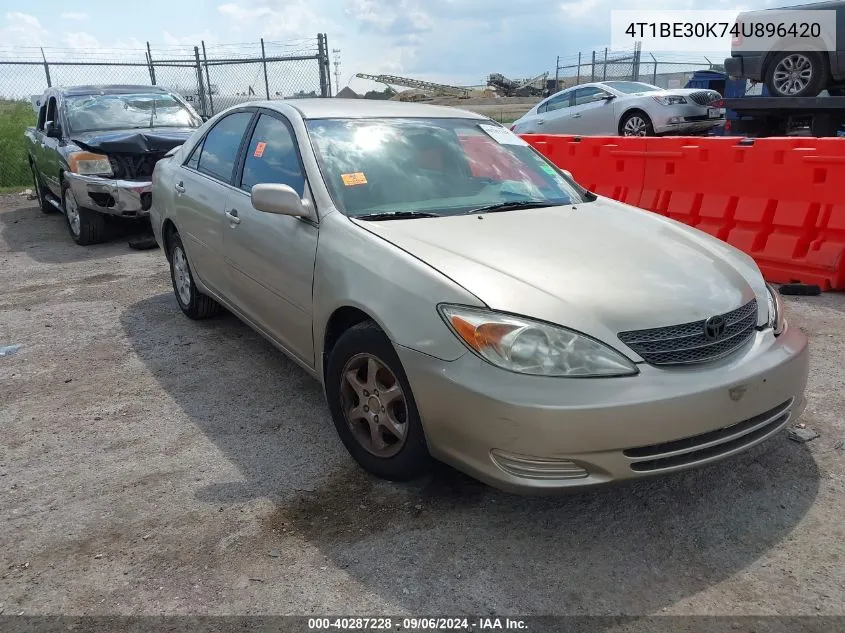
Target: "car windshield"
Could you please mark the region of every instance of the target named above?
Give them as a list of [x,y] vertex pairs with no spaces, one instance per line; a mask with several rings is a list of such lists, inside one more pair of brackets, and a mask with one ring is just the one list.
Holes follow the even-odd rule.
[[163,127],[199,127],[203,122],[183,104],[171,95],[159,93],[136,93],[131,94],[91,95],[69,97],[66,101],[66,112],[68,124],[72,132],[80,132],[138,128]]
[[609,81],[604,84],[620,92],[629,94],[658,91],[663,90],[656,86],[638,82],[620,81]]
[[561,172],[520,138],[505,128],[486,120],[464,119],[393,118],[389,119],[321,119],[308,121],[307,126],[324,178],[337,207],[348,216],[357,217],[387,213],[423,213],[441,216],[461,214],[487,207],[518,208],[520,202],[533,206],[550,206],[585,202],[592,200],[588,193],[564,177]]

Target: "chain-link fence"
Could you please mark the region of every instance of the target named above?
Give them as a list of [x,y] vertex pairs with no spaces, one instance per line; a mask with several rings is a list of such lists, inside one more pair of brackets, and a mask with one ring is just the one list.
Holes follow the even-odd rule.
[[620,51],[611,51],[606,48],[564,57],[558,57],[553,92],[586,83],[613,80],[639,81],[665,88],[682,88],[697,70],[723,70],[723,66],[710,60],[706,56],[663,55],[659,56],[641,51],[637,45],[632,49]]
[[325,34],[318,34],[316,38],[287,42],[264,42],[208,46],[203,41],[195,46],[152,47],[128,49],[4,48],[0,42],[0,188],[30,185],[31,177],[26,154],[25,127],[36,124],[32,99],[51,86],[95,85],[110,84],[160,85],[180,94],[202,115],[209,116],[241,102],[309,97],[330,97],[332,92],[328,43]]

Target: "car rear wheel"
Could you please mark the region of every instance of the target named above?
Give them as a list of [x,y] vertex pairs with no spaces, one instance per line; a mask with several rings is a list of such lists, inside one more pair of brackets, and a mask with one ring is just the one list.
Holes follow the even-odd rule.
[[620,122],[620,136],[655,136],[655,131],[651,119],[643,112],[639,111],[635,111],[626,114]]
[[816,52],[787,52],[779,53],[773,57],[766,70],[766,86],[770,94],[777,97],[812,97],[818,95],[826,82],[827,70],[822,56]]
[[34,163],[30,162],[30,166],[33,178],[34,190],[38,204],[42,212],[46,214],[54,213],[58,210],[46,199],[46,194],[39,175]]
[[71,188],[68,184],[64,182],[62,190],[62,207],[71,236],[78,245],[89,245],[99,243],[105,238],[106,230],[105,217],[101,214],[79,206]]
[[338,340],[330,354],[326,371],[326,390],[329,406],[336,429],[345,447],[362,468],[378,477],[395,481],[408,481],[429,472],[432,464],[419,415],[411,389],[400,361],[388,337],[373,322],[364,322],[349,329]]
[[210,297],[202,293],[196,288],[184,246],[177,232],[169,238],[169,255],[172,284],[177,301],[184,314],[190,318],[196,320],[207,319],[219,313],[221,309],[220,304]]

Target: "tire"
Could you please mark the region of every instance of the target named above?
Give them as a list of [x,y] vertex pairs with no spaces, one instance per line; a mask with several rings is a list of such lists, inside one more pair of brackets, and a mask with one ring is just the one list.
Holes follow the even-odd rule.
[[76,243],[80,245],[90,245],[102,242],[106,236],[106,224],[104,215],[79,206],[68,183],[62,183],[62,207],[70,234]]
[[[373,322],[364,322],[349,329],[341,336],[331,351],[326,370],[326,391],[329,407],[338,435],[350,454],[363,469],[380,478],[393,481],[410,481],[431,471],[433,461],[428,450],[422,425],[409,382],[399,359],[388,337]],[[345,376],[351,372],[357,375],[359,392]],[[372,358],[380,366],[374,376],[370,370]],[[371,437],[378,436],[387,446],[381,449]],[[361,416],[349,423],[347,412],[357,413]],[[385,396],[398,386],[398,397]],[[370,429],[374,426],[379,429],[375,434]],[[397,428],[401,429],[401,440],[396,432]],[[367,394],[367,400],[362,400],[361,393]]]
[[168,258],[170,262],[171,281],[178,304],[185,315],[194,320],[203,320],[217,315],[221,310],[220,304],[210,297],[202,293],[196,288],[187,258],[184,246],[178,233],[174,233],[169,240],[169,247]]
[[[818,95],[825,87],[827,83],[827,67],[822,55],[817,52],[797,52],[785,51],[775,55],[768,63],[765,74],[765,84],[771,96],[778,97],[813,97]],[[790,79],[791,72],[796,74]]]
[[643,111],[635,110],[624,115],[619,124],[619,136],[655,136],[654,128],[651,119]]
[[51,204],[47,200],[44,187],[41,183],[41,180],[34,163],[30,161],[30,166],[33,178],[34,190],[41,212],[47,214],[56,213],[58,210]]

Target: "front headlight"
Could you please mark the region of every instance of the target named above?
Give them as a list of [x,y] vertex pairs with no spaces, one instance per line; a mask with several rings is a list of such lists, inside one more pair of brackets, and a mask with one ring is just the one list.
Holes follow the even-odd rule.
[[68,156],[68,163],[71,171],[80,175],[95,175],[112,176],[113,172],[110,162],[107,156],[92,153],[91,152],[76,152]]
[[600,377],[633,375],[638,373],[636,366],[626,357],[607,346],[585,335],[560,327],[516,316],[502,314],[482,309],[451,305],[439,305],[438,310],[452,331],[475,353],[485,360],[503,369],[524,374],[560,377]]
[[662,105],[666,106],[687,104],[688,103],[685,97],[678,95],[669,95],[667,96],[654,96],[653,99]]
[[786,322],[783,303],[778,292],[772,285],[766,283],[768,298],[768,326],[772,328],[775,336],[780,335],[786,327]]

